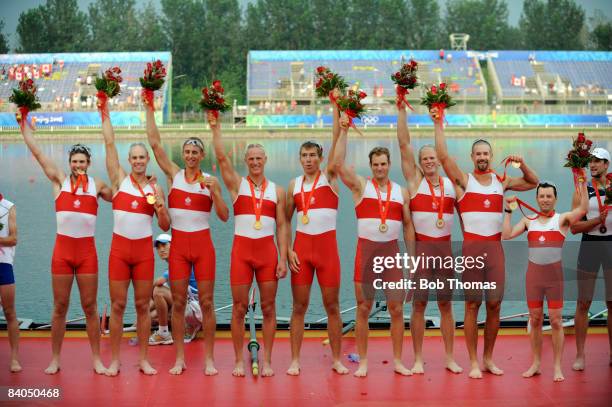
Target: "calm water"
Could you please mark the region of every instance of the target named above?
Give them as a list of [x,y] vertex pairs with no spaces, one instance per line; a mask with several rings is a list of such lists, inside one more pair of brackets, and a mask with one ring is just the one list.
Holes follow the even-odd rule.
[[[56,228],[51,186],[38,165],[23,143],[0,142],[0,192],[17,204],[18,212],[19,243],[15,263],[17,290],[17,312],[20,317],[32,318],[36,321],[49,321],[52,308],[51,280],[49,268]],[[543,180],[554,181],[559,187],[559,212],[568,210],[571,202],[572,185],[569,170],[562,168],[563,158],[569,147],[569,140],[541,138],[536,136],[510,139],[493,138],[495,164],[508,154],[521,154]],[[225,149],[231,153],[235,166],[240,173],[247,173],[240,158],[247,143],[260,142],[266,146],[268,158],[266,173],[268,178],[285,187],[291,179],[302,172],[297,155],[301,140],[229,140]],[[354,252],[356,243],[356,224],[352,200],[347,189],[342,184],[338,226],[338,242],[342,265],[341,309],[355,305],[352,280]],[[211,224],[217,255],[217,277],[215,299],[217,307],[231,303],[229,283],[229,260],[233,231],[232,218],[225,225],[213,215]],[[107,269],[112,227],[111,204],[101,201],[98,216],[96,240],[100,264],[98,301],[100,312],[105,304],[109,304]],[[391,179],[403,184],[399,161],[399,154],[394,136],[387,139],[351,139],[346,162],[353,163],[358,173],[368,176],[367,153],[379,144],[392,150],[392,164]],[[464,170],[472,167],[468,157],[472,139],[448,139],[449,149]],[[71,143],[55,142],[41,142],[42,150],[62,167],[67,170],[67,150]],[[289,317],[291,312],[291,289],[288,278],[279,283],[278,304],[278,317]],[[93,162],[89,173],[107,179],[104,161],[104,147],[102,143],[89,142],[93,152]],[[310,310],[306,320],[313,321],[324,315],[318,287],[315,282]],[[526,311],[526,303],[506,300],[501,314],[506,315]],[[165,143],[165,148],[171,152],[174,161],[180,164],[181,140],[173,140]],[[82,315],[76,290],[74,286],[68,318],[75,318]],[[206,171],[221,175],[212,169],[214,162],[209,154],[201,167]],[[612,150],[612,143],[610,137],[597,139],[597,145]],[[120,157],[127,157],[129,142],[120,142],[118,146]],[[165,179],[153,159],[148,172],[156,173],[159,179]],[[454,307],[458,320],[463,318],[463,303],[455,302]],[[519,194],[522,199],[535,204],[534,191]],[[126,316],[126,322],[135,319],[131,299]],[[162,274],[166,264],[157,259],[156,276]],[[229,310],[218,315],[219,322],[227,322],[230,314]],[[459,226],[456,219],[453,240],[461,240]],[[416,148],[433,140],[421,138],[414,140]],[[567,302],[564,314],[572,314],[574,304]],[[427,315],[438,315],[436,306],[429,306]],[[329,140],[323,140],[325,152],[329,151]],[[354,313],[345,314],[344,320],[353,319]],[[595,303],[592,310],[597,311],[604,307]],[[228,192],[224,190],[225,202],[230,202]],[[518,174],[519,170],[509,169],[511,174]],[[577,236],[568,236],[568,240],[577,240]],[[128,169],[127,158],[121,163]],[[212,149],[207,141],[207,151]]]

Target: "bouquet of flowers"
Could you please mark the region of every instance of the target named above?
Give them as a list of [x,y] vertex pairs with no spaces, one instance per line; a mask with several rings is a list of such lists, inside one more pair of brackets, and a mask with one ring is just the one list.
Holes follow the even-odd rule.
[[356,128],[353,122],[353,118],[361,118],[361,117],[365,111],[365,106],[361,102],[361,100],[367,97],[366,93],[360,90],[356,91],[352,90],[349,90],[347,95],[340,96],[337,100],[337,103],[340,111],[346,113],[349,119],[349,126]]
[[576,190],[579,190],[579,186],[586,181],[585,171],[583,169],[588,166],[591,158],[591,151],[593,142],[585,137],[584,133],[580,132],[577,138],[572,141],[572,149],[567,153],[566,162],[564,166],[572,169],[573,177]]
[[333,95],[333,89],[337,88],[342,93],[348,86],[343,77],[338,74],[333,72],[323,65],[316,68],[315,76],[317,80],[315,84],[315,92],[318,97],[325,97],[329,96],[331,102],[336,104],[336,99]]
[[202,90],[202,98],[200,102],[200,106],[205,110],[211,111],[216,120],[217,118],[218,120],[219,112],[224,112],[230,109],[230,105],[225,102],[224,93],[224,89],[221,84],[221,80],[214,80],[211,87],[204,87]]
[[9,101],[17,105],[18,111],[16,118],[22,130],[27,122],[27,117],[28,113],[41,107],[37,94],[37,88],[32,79],[23,78],[19,83],[17,88],[13,90],[13,94],[9,97]]
[[396,102],[398,108],[401,108],[402,104],[404,104],[413,111],[415,111],[405,98],[409,94],[409,90],[414,89],[417,85],[417,79],[418,63],[411,59],[409,63],[403,64],[400,70],[391,76],[392,81],[396,84],[397,101]]
[[610,206],[612,205],[612,173],[608,173],[606,177],[607,181],[607,185],[605,189],[605,205]]
[[455,103],[447,92],[447,87],[445,83],[440,83],[438,86],[432,85],[425,95],[422,99],[421,104],[427,106],[430,111],[433,107],[438,109],[438,113],[437,117],[440,122],[444,121],[444,110],[455,105]]
[[103,120],[109,117],[109,114],[107,105],[108,99],[117,96],[120,92],[120,83],[122,82],[121,69],[117,66],[115,66],[106,70],[102,76],[95,79],[95,86],[98,91],[96,95],[97,99],[97,106],[100,111]]
[[139,79],[142,89],[143,87],[142,95],[144,102],[154,111],[154,91],[161,89],[164,83],[166,75],[166,69],[160,59],[155,61],[147,63],[147,65],[144,71],[144,76]]

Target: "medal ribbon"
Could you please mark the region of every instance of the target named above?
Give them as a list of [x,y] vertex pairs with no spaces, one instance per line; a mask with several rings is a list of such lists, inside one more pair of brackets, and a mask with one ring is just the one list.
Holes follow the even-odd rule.
[[[186,170],[185,173],[185,179],[187,183],[192,184],[196,182],[201,176],[202,178],[202,173],[201,169],[198,169],[196,173],[196,174],[192,180],[188,180],[187,177]],[[201,189],[204,189],[205,187],[204,182],[199,182]]]
[[303,209],[303,215],[306,216],[308,212],[310,206],[311,200],[314,194],[315,188],[320,177],[321,173],[321,171],[319,171],[316,176],[310,192],[309,192],[307,201],[305,201],[304,185],[305,181],[305,174],[303,177],[300,191]]
[[[593,183],[593,189],[595,190],[595,194],[596,196],[600,214],[603,213],[606,208],[612,208],[612,206],[610,205],[604,205],[601,200],[601,196],[600,196],[598,187],[596,186],[594,182]],[[605,192],[606,185],[605,180],[603,186]],[[603,223],[605,227],[605,218]],[[606,217],[607,219],[607,214]]]
[[[556,214],[554,210],[547,214],[545,214],[535,209],[535,208],[518,198],[517,197],[516,201],[522,214],[528,219],[531,220],[535,220],[539,217],[538,216],[547,217],[552,217]],[[523,210],[523,207],[528,208],[526,209],[530,210],[536,214],[537,216],[531,217],[527,216]]]
[[251,179],[251,178],[247,176],[247,180],[248,180],[252,198],[253,208],[254,209],[256,222],[260,222],[263,200],[263,199],[267,185],[267,181],[264,177],[263,183],[261,185],[261,193],[259,199],[259,205],[257,205],[257,199],[255,193],[255,183]]
[[475,174],[482,175],[489,173],[494,173],[500,182],[504,182],[507,176],[507,168],[513,161],[510,160],[508,156],[499,163],[504,165],[504,171],[503,176],[500,177],[494,170],[490,169],[483,171],[476,169],[474,171]]
[[80,184],[82,188],[83,193],[87,193],[88,187],[88,178],[86,174],[79,174],[76,178],[76,182],[73,182],[72,175],[70,176],[71,190],[71,194],[75,194],[78,189]]
[[151,195],[153,194],[146,194],[140,185],[134,178],[132,174],[130,172],[130,179],[133,185],[136,185],[142,197],[146,198],[148,196],[146,195]]
[[377,194],[379,210],[381,222],[382,224],[386,224],[386,220],[388,213],[390,202],[391,193],[392,185],[388,179],[387,185],[386,200],[385,206],[383,209],[382,199],[379,187],[376,181],[373,178],[371,181],[375,189]]
[[438,213],[437,217],[439,221],[440,220],[443,219],[443,215],[444,195],[444,185],[442,177],[439,177],[439,186],[441,194],[439,199],[435,195],[434,187],[430,181],[426,178],[425,178],[429,187],[433,202],[435,202],[438,206]]

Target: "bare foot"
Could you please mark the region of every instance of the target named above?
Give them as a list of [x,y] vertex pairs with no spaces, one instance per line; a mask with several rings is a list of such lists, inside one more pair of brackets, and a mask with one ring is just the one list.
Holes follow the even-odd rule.
[[45,374],[53,375],[60,371],[60,367],[59,358],[53,358],[49,365],[45,370]]
[[120,362],[117,360],[113,361],[112,361],[105,373],[108,377],[113,377],[118,375],[120,371]]
[[559,382],[564,381],[564,377],[560,367],[556,367],[554,372],[553,379],[554,382]]
[[169,373],[173,375],[181,375],[186,368],[186,366],[183,360],[181,360],[177,359],[174,366],[169,370]]
[[214,361],[211,359],[207,359],[205,363],[204,373],[208,376],[213,376],[218,374],[218,372],[214,365]]
[[483,360],[484,370],[489,372],[495,375],[502,375],[504,374],[503,370],[500,369],[494,364],[492,360]]
[[148,361],[149,360],[142,360],[140,363],[139,367],[143,374],[148,375],[156,375],[157,371],[152,367]]
[[424,374],[424,365],[422,360],[420,359],[415,359],[414,365],[413,366],[411,370],[412,370],[412,373],[417,374]]
[[338,360],[337,360],[333,362],[332,366],[332,370],[334,370],[337,374],[344,375],[349,373],[349,370]]
[[12,359],[10,365],[10,371],[13,373],[21,372],[22,368],[17,359]]
[[452,372],[453,373],[458,374],[463,372],[463,369],[453,360],[451,359],[447,361],[446,365],[446,369]]
[[395,360],[394,363],[394,369],[395,373],[405,376],[411,376],[413,372],[409,369],[405,367],[401,361],[402,360]]
[[534,362],[527,371],[526,371],[521,375],[525,378],[529,378],[540,374],[540,363],[538,363]]
[[103,364],[99,357],[95,357],[93,361],[93,369],[95,373],[101,375],[105,375],[107,371],[106,367]]
[[235,366],[232,372],[232,375],[236,377],[243,377],[245,376],[244,365],[243,361],[240,361],[235,363]]
[[585,363],[584,356],[580,357],[576,357],[576,359],[573,365],[572,364],[572,369],[576,371],[583,371],[585,368]]
[[358,369],[355,371],[353,375],[356,377],[366,377],[367,375],[368,366],[367,365],[367,360],[360,360]]
[[473,379],[481,379],[482,377],[482,371],[481,371],[479,366],[477,364],[476,366],[472,366],[470,371],[469,373],[469,377]]
[[271,369],[271,365],[269,362],[265,362],[264,361],[263,366],[261,373],[261,376],[264,377],[270,377],[274,375],[274,372],[272,368]]
[[292,360],[292,361],[289,367],[286,372],[289,375],[294,376],[298,376],[300,373],[300,365],[298,360]]

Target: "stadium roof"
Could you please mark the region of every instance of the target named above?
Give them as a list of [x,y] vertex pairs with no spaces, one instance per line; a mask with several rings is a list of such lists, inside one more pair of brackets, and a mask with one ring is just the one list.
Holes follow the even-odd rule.
[[70,63],[75,62],[85,63],[90,62],[94,63],[109,62],[140,62],[150,60],[159,59],[163,62],[168,62],[171,58],[171,53],[166,51],[156,51],[152,52],[135,52],[81,53],[49,53],[27,54],[0,54],[0,64],[30,64],[35,63],[39,64],[52,63],[59,60]]

